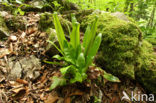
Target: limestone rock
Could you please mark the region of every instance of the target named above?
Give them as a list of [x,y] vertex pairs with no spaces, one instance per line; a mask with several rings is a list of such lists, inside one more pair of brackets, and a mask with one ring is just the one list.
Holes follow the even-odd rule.
[[17,78],[21,78],[22,74],[22,68],[19,61],[15,62],[14,63],[14,58],[10,58],[12,59],[9,59],[9,66],[8,64],[10,72],[8,76],[8,80],[14,81],[13,80],[15,81]]
[[4,20],[2,16],[0,14],[0,39],[1,39],[10,35],[9,32],[9,31]]
[[30,2],[30,4],[32,7],[42,9],[44,5],[44,0],[34,0]]
[[153,48],[152,44],[151,44],[148,42],[144,40],[141,47],[140,48],[141,52],[140,50],[141,53],[139,54],[141,54],[137,60],[138,60],[137,67],[136,71],[135,69],[136,80],[140,82],[145,88],[147,90],[152,93],[155,93],[156,95],[156,81],[155,83],[156,79],[156,55],[154,55]]
[[9,61],[9,69],[11,70],[9,76],[8,75],[8,80],[14,80],[14,81],[18,78],[26,79],[26,80],[28,79],[33,80],[37,79],[40,75],[39,69],[40,71],[41,69],[41,64],[39,59],[32,55],[30,57],[26,57],[21,59],[17,61],[13,61],[16,59],[11,58]]
[[30,57],[24,58],[19,61],[21,65],[21,66],[23,69],[24,79],[29,79],[33,80],[37,79],[40,75],[39,69],[40,71],[41,69],[41,64],[39,59],[32,55]]
[[126,76],[134,79],[135,77],[135,69],[136,59],[138,55],[137,51],[139,51],[138,48],[142,38],[141,33],[139,29],[134,23],[119,19],[117,17],[113,16],[109,13],[93,13],[95,14],[88,15],[81,24],[82,26],[86,28],[87,25],[95,19],[95,16],[98,16],[99,18],[97,33],[102,33],[103,38],[102,41],[99,52],[99,55],[97,56],[96,63],[103,67],[106,71],[113,73],[113,74],[121,77],[122,76]]
[[111,15],[116,17],[120,19],[128,22],[129,20],[127,16],[123,13],[119,12],[114,12],[116,13],[111,13]]
[[[46,32],[49,34],[49,40],[53,42],[53,44],[54,42],[56,46],[57,45],[59,48],[59,45],[57,37],[56,30],[51,28],[48,28],[50,29]],[[53,56],[60,53],[59,52],[54,46],[55,45],[53,45],[49,43],[46,48],[46,53],[47,55],[52,57]]]
[[109,13],[95,13],[97,14],[88,15],[81,24],[82,26],[86,27],[87,24],[94,20],[95,16],[99,16],[99,21],[98,26],[97,33],[103,33],[103,37],[99,52],[99,53],[96,57],[96,63],[108,72],[110,72],[114,75],[116,75],[121,78],[130,77],[128,78],[134,79],[145,87],[148,92],[156,94],[156,56],[153,51],[153,46],[148,42],[144,40],[142,40],[142,34],[139,28],[130,20],[126,20],[130,18],[120,17],[124,15],[120,13],[111,14]]
[[[45,31],[50,28],[54,28],[53,17],[54,16],[50,13],[47,12],[43,13],[40,15],[39,25],[39,28],[43,31]],[[63,18],[62,15],[59,15],[58,17],[63,28],[65,33],[69,33],[68,27],[71,28],[72,27],[72,23],[66,19]]]
[[26,21],[24,17],[20,16],[9,16],[9,17],[5,19],[6,24],[9,30],[16,31],[21,30],[25,30],[26,28]]

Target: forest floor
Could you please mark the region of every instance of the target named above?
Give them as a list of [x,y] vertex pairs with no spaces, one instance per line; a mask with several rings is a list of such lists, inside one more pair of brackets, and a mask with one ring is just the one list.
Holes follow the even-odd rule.
[[[48,37],[47,33],[40,30],[38,26],[38,22],[40,18],[39,14],[33,12],[29,12],[24,15],[19,17],[26,20],[25,26],[26,24],[26,30],[22,30],[18,29],[17,31],[11,31],[11,35],[4,41],[0,41],[0,103],[122,103],[126,103],[126,101],[121,101],[122,96],[124,91],[130,95],[132,91],[137,94],[138,92],[145,93],[144,89],[140,85],[134,81],[123,79],[121,78],[121,83],[113,83],[105,80],[101,83],[97,84],[98,79],[93,77],[97,74],[95,70],[88,72],[89,78],[92,81],[89,83],[85,82],[81,84],[78,83],[57,88],[51,91],[50,92],[49,88],[52,82],[51,77],[55,76],[60,75],[59,66],[47,64],[42,61],[52,58],[46,54],[46,47],[48,44],[46,41]],[[6,12],[5,19],[8,19],[12,17],[12,15]],[[127,103],[131,103],[129,100]],[[141,103],[146,103],[145,101]]]

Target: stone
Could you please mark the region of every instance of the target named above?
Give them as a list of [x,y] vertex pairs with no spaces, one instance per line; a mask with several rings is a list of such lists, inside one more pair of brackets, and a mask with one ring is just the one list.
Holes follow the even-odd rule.
[[42,9],[44,5],[44,0],[32,0],[30,3],[31,6],[35,8]]
[[96,58],[96,63],[101,66],[108,72],[110,72],[117,76],[125,76],[134,79],[135,77],[135,69],[136,59],[138,55],[136,52],[140,50],[138,48],[142,38],[142,35],[139,28],[132,22],[128,22],[111,15],[110,13],[93,13],[95,14],[88,15],[81,24],[84,29],[85,27],[95,19],[95,16],[98,16],[99,18],[97,33],[102,33],[103,38],[102,41],[99,52],[99,56],[98,54]]
[[32,55],[29,57],[24,58],[19,61],[21,65],[21,66],[23,69],[24,79],[36,80],[40,75],[39,69],[40,71],[41,69],[41,64],[39,59]]
[[4,38],[10,35],[9,32],[8,28],[7,27],[3,17],[0,15],[0,39]]
[[22,31],[26,29],[26,18],[25,18],[21,16],[9,16],[9,17],[5,19],[6,24],[9,30],[15,31],[15,32],[19,30],[23,30]]
[[51,13],[45,12],[46,13],[42,13],[40,16],[39,25],[39,29],[43,31],[45,31],[49,28],[55,27],[53,25],[53,17]]
[[[40,30],[45,31],[49,29],[50,28],[54,28],[53,17],[54,16],[50,13],[47,12],[43,13],[40,15],[39,26]],[[68,20],[62,17],[62,15],[58,15],[58,17],[62,26],[65,33],[68,34],[69,33],[69,29],[67,28],[70,28],[71,30],[72,24],[69,20]]]
[[156,55],[154,55],[153,48],[152,44],[151,44],[148,42],[144,40],[142,43],[142,46],[140,48],[141,51],[139,52],[141,52],[139,58],[137,59],[138,61],[137,65],[137,69],[135,69],[136,80],[140,82],[148,92],[155,93],[156,95],[156,81],[155,83],[156,79]]
[[8,79],[12,81],[14,80],[14,82],[17,78],[21,78],[22,72],[22,68],[19,61],[15,62],[11,61],[9,61],[9,68],[11,71],[9,74]]
[[[51,28],[50,27],[48,31],[47,29],[47,34],[49,34],[49,40],[53,42],[54,44],[59,47],[59,45],[57,37],[56,30]],[[57,54],[59,54],[59,52],[54,46],[54,45],[53,45],[50,43],[49,43],[46,48],[46,55],[50,56],[51,57]]]
[[111,13],[111,15],[116,17],[122,20],[129,22],[130,21],[127,16],[123,13],[119,12],[114,12],[116,13]]
[[8,78],[8,80],[16,81],[17,78],[21,78],[27,80],[32,80],[32,81],[37,79],[40,75],[41,65],[41,63],[39,59],[32,55],[29,57],[25,57],[17,61],[15,61],[15,58],[11,58],[9,61],[9,66],[10,72]]
[[124,14],[118,13],[113,14],[107,13],[94,13],[96,14],[88,15],[81,24],[85,29],[87,25],[88,24],[94,20],[95,16],[98,16],[99,18],[97,33],[101,32],[103,37],[99,52],[96,57],[95,62],[105,70],[119,77],[120,78],[134,79],[138,82],[143,85],[145,89],[148,93],[152,93],[156,94],[156,56],[154,53],[153,46],[147,41],[142,39],[142,33],[138,26],[129,17],[125,18],[120,16]]

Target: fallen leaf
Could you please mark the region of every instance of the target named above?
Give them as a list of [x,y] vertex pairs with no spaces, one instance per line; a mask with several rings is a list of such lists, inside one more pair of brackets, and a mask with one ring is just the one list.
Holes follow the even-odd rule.
[[40,82],[43,83],[45,80],[48,73],[47,71],[46,74],[45,72],[41,78]]
[[76,90],[76,91],[70,94],[69,96],[79,95],[81,96],[85,93],[79,90]]
[[17,41],[17,37],[13,35],[12,35],[9,37],[10,41],[14,42]]
[[64,103],[71,103],[71,99],[72,98],[69,97],[65,98]]
[[11,53],[11,51],[9,49],[5,48],[0,48],[0,58],[2,58],[7,55]]
[[47,99],[46,101],[45,99],[45,103],[55,103],[59,98],[60,97],[56,96],[49,95]]
[[11,91],[15,94],[11,95],[13,96],[13,99],[16,99],[14,100],[19,99],[25,96],[27,92],[26,88],[22,87],[21,88],[17,88]]
[[21,79],[17,78],[19,79],[16,79],[16,83],[17,81],[18,83],[28,85],[28,81]]

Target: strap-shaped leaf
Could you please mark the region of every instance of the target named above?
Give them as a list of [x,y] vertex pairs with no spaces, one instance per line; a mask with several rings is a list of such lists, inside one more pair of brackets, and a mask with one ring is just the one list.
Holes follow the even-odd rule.
[[53,82],[50,87],[50,90],[54,89],[59,86],[62,86],[66,84],[66,79],[62,78],[60,78],[55,76],[52,78]]
[[98,18],[96,17],[94,22],[92,22],[91,27],[91,29],[89,35],[87,37],[88,39],[86,41],[85,46],[86,44],[85,49],[85,56],[87,56],[89,51],[93,44],[96,34],[97,26]]
[[92,46],[88,52],[87,59],[87,67],[92,63],[93,59],[97,52],[100,46],[102,38],[102,34],[101,33],[97,35],[94,41]]
[[70,81],[71,84],[77,82],[82,82],[83,80],[83,79],[80,73],[78,72],[76,72],[74,78],[71,78]]
[[119,78],[111,74],[104,72],[104,73],[103,77],[107,80],[113,82],[120,82]]
[[62,55],[64,55],[63,51],[56,46],[55,43],[52,42],[52,41],[46,40],[53,45]]
[[77,60],[77,66],[82,68],[83,67],[85,66],[85,58],[83,53],[80,53]]
[[73,25],[73,29],[71,34],[70,35],[70,42],[74,49],[77,49],[78,47],[79,44],[80,46],[80,34],[79,30],[80,28],[80,24],[77,22],[76,21]]
[[71,14],[72,22],[72,26],[73,24],[73,23],[77,22],[75,15],[76,14]]
[[53,14],[54,23],[57,35],[57,36],[61,50],[63,51],[64,42],[66,39],[65,40],[65,35],[59,20],[56,12]]
[[88,35],[89,37],[90,33],[90,25],[88,25],[84,35],[83,42],[83,46],[85,49],[87,45],[86,42],[89,41]]
[[60,69],[60,72],[63,74],[61,75],[65,75],[69,68],[71,68],[71,65]]

